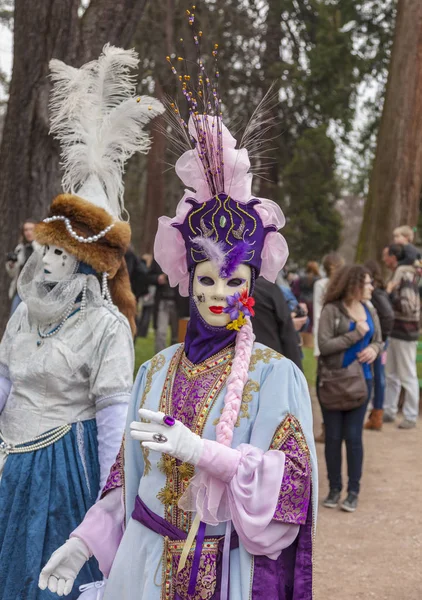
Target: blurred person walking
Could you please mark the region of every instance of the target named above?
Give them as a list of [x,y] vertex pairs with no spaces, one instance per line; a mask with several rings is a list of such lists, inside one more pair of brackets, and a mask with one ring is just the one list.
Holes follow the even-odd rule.
[[382,336],[383,346],[382,350],[373,364],[374,373],[373,408],[364,427],[366,429],[379,431],[382,429],[383,417],[383,410],[385,390],[385,367],[387,354],[388,338],[392,330],[394,323],[394,311],[389,296],[386,291],[382,275],[381,268],[378,262],[373,260],[368,260],[364,265],[371,275],[374,288],[371,301],[377,312],[380,322]]
[[148,286],[147,287],[147,291],[142,297],[142,304],[141,313],[137,325],[137,337],[147,337],[148,335],[149,327],[154,310],[156,286],[151,284],[150,281],[149,273],[153,260],[153,255],[145,252],[140,259],[146,269]]
[[383,261],[387,267],[393,274],[387,286],[394,311],[394,322],[387,354],[386,373],[386,384],[383,422],[394,422],[397,414],[401,387],[405,388],[405,399],[403,407],[403,420],[399,425],[399,429],[411,429],[415,427],[419,411],[419,386],[416,366],[417,346],[419,334],[420,302],[418,286],[419,278],[416,268],[412,265],[402,264],[406,257],[404,245],[393,244],[383,250]]
[[[334,252],[325,256],[322,263],[326,276],[316,281],[314,285],[313,298],[313,325],[314,347],[314,355],[317,359],[320,354],[318,344],[318,329],[320,316],[323,306],[324,298],[330,279],[336,271],[344,265],[344,258],[339,254]],[[322,432],[314,438],[317,443],[325,443],[325,430],[324,423],[322,423]],[[318,382],[317,380],[316,391],[318,397]]]
[[11,282],[9,288],[9,300],[12,301],[10,314],[12,315],[20,303],[21,300],[17,292],[17,282],[21,271],[34,250],[38,250],[40,246],[35,240],[35,229],[36,221],[32,219],[28,219],[22,224],[20,239],[18,244],[13,252],[9,252],[6,256],[6,260],[5,267],[8,274],[11,278]]
[[167,347],[167,336],[169,325],[171,329],[171,345],[178,343],[178,314],[176,301],[178,296],[175,289],[170,287],[167,275],[163,273],[157,262],[154,260],[149,271],[148,279],[149,283],[156,286],[154,302],[155,351],[156,355]]
[[312,333],[313,323],[313,296],[315,283],[320,279],[320,275],[318,263],[314,261],[307,262],[307,264],[304,276],[297,278],[292,285],[292,291],[300,303],[306,304],[308,312],[309,321],[307,331]]
[[140,297],[148,293],[148,271],[145,262],[137,256],[132,246],[129,246],[125,256],[132,291],[137,301],[138,301]]
[[318,339],[320,354],[318,361],[319,391],[326,431],[325,454],[329,484],[329,493],[323,503],[326,508],[335,508],[339,504],[342,487],[341,463],[342,459],[342,441],[346,443],[348,474],[347,496],[340,507],[347,512],[354,512],[357,507],[363,461],[363,451],[362,434],[364,418],[372,387],[372,374],[371,365],[379,354],[382,342],[380,324],[375,310],[369,302],[373,289],[370,273],[363,267],[356,265],[342,267],[336,272],[329,283],[319,324]]

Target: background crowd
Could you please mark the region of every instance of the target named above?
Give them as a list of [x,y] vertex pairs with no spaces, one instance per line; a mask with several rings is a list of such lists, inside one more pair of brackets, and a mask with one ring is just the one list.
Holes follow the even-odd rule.
[[[347,496],[341,504],[343,510],[353,512],[357,507],[363,464],[362,429],[381,431],[384,423],[393,423],[401,406],[403,417],[398,426],[402,431],[416,427],[419,410],[419,384],[416,361],[420,328],[421,254],[413,244],[414,232],[410,226],[401,226],[392,231],[391,244],[384,248],[379,261],[369,260],[363,265],[346,265],[341,255],[335,252],[327,254],[320,265],[310,260],[303,272],[288,268],[282,271],[273,285],[261,277],[257,280],[254,294],[256,303],[253,327],[257,341],[284,355],[303,368],[303,345],[312,347],[317,370],[316,391],[323,417],[322,431],[315,437],[317,442],[325,443],[325,456],[330,490],[322,505],[330,509],[339,506],[343,485],[341,474],[342,445],[345,440],[348,469]],[[189,317],[189,302],[169,285],[168,279],[150,254],[139,257],[131,247],[125,255],[132,288],[138,304],[136,346],[142,348],[153,332],[155,346],[140,353],[144,359],[183,339]],[[31,253],[39,250],[33,239],[34,219],[27,219],[23,224],[16,248],[6,256],[5,268],[11,279],[9,294],[12,313],[20,302],[15,285],[20,272]],[[341,387],[329,392],[326,370],[337,373],[357,368],[365,381],[365,393],[357,407],[337,402],[343,391]],[[357,382],[356,373],[346,384]]]

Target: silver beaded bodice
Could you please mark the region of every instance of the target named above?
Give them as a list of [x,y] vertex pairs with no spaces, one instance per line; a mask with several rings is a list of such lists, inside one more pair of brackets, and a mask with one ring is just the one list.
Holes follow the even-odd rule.
[[126,400],[131,389],[133,376],[133,344],[130,329],[126,319],[114,308],[105,304],[99,307],[87,307],[83,321],[76,315],[70,317],[55,336],[40,340],[36,324],[30,322],[25,304],[21,304],[9,325],[0,346],[0,375],[6,376],[13,382],[10,395],[0,416],[0,429],[3,439],[12,444],[23,442],[59,426],[93,418],[98,410],[115,403],[124,395]]

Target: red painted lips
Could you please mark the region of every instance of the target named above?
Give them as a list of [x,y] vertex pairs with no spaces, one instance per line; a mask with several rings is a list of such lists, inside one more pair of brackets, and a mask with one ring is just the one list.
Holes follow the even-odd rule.
[[213,306],[209,307],[209,309],[212,313],[217,314],[222,314],[224,307],[222,306]]

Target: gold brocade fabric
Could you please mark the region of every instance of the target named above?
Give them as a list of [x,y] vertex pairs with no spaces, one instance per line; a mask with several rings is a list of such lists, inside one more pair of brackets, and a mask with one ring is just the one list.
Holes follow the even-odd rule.
[[173,600],[175,592],[180,598],[192,600],[209,600],[215,593],[217,578],[217,563],[219,543],[219,539],[205,539],[202,549],[198,572],[196,589],[193,595],[188,595],[188,591],[195,548],[195,543],[190,551],[184,568],[177,574],[178,566],[185,542],[184,540],[172,541],[165,537],[164,542],[163,573],[163,582],[161,596],[161,600]]
[[[224,386],[231,369],[234,352],[232,346],[226,349],[197,365],[192,364],[186,357],[182,346],[175,354],[169,367],[161,398],[159,410],[178,419],[197,435],[202,436],[205,425],[217,397]],[[191,525],[191,513],[185,513],[178,508],[178,501],[186,489],[190,479],[194,474],[194,466],[183,464],[169,456],[163,455],[159,465],[160,470],[166,475],[166,485],[157,495],[158,499],[165,505],[165,520],[188,533]]]

